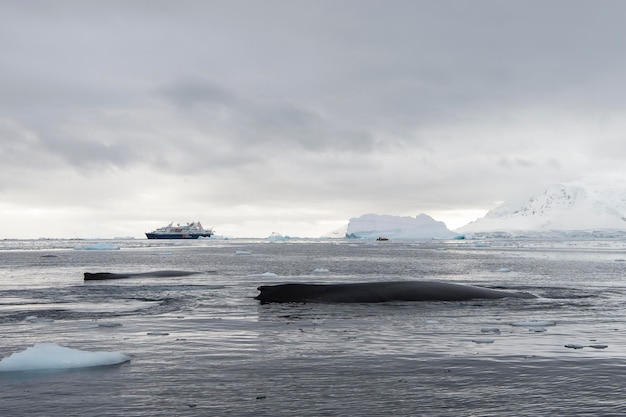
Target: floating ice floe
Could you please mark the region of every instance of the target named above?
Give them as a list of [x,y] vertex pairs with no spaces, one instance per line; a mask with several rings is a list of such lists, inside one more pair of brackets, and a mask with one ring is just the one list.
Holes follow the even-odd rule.
[[496,271],[497,272],[506,273],[511,272],[510,268],[509,268],[503,267],[505,268],[501,268]]
[[37,316],[32,315],[24,318],[24,321],[27,321],[31,323],[44,322],[54,322],[54,320],[49,318],[41,318]]
[[500,333],[500,329],[496,327],[493,327],[489,328],[481,328],[481,333]]
[[115,322],[105,322],[103,323],[98,323],[98,327],[110,328],[117,327],[121,327],[122,325],[121,323]]
[[235,253],[235,255],[251,255],[252,253],[251,251],[245,250],[237,250]]
[[14,353],[0,361],[0,372],[32,371],[33,370],[47,370],[70,369],[90,367],[114,365],[130,361],[130,356],[117,352],[97,352],[78,350],[60,346],[53,343],[38,343],[21,352]]
[[324,268],[316,268],[313,272],[316,274],[328,274],[330,271],[328,269]]
[[489,344],[494,343],[494,339],[489,339],[482,338],[478,339],[473,339],[472,342],[478,344]]
[[538,320],[536,321],[524,321],[514,322],[510,323],[511,326],[520,327],[542,327],[555,326],[557,322],[553,321],[542,320]]
[[268,272],[264,272],[266,273],[257,274],[253,274],[247,275],[247,277],[251,277],[268,278],[274,278],[278,277],[278,275],[274,273]]
[[595,349],[604,349],[608,347],[608,345],[604,344],[595,344],[584,346],[586,345],[576,344],[567,344],[563,347],[574,349],[582,349],[585,347],[589,347]]
[[76,246],[75,245],[74,250],[119,250],[120,246],[118,245],[106,242],[98,242],[96,243]]

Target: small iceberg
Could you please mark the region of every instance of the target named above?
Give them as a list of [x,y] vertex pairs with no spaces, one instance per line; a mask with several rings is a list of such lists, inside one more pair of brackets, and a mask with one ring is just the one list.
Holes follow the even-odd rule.
[[266,239],[270,241],[280,241],[289,240],[290,238],[289,236],[285,236],[281,234],[276,232],[272,232]]
[[73,349],[46,342],[47,343],[38,343],[21,352],[14,353],[0,361],[0,372],[9,372],[39,370],[52,370],[81,368],[114,365],[130,361],[130,356],[117,352],[96,352]]
[[324,268],[317,268],[312,272],[315,274],[328,274],[330,271],[328,269]]
[[251,255],[252,253],[251,251],[245,250],[237,250],[235,253],[235,255]]

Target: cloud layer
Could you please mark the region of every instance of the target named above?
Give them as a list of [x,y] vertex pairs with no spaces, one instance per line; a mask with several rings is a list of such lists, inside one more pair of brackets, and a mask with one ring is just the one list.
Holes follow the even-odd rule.
[[626,32],[622,22],[626,6],[622,1],[452,1],[264,1],[190,1],[24,2],[0,0],[0,206],[5,214],[0,222],[3,238],[136,236],[165,222],[199,220],[230,236],[266,236],[273,231],[291,235],[318,236],[364,213],[415,215],[423,211],[455,228],[503,201],[525,198],[552,183],[605,172],[621,174],[625,149],[624,136]]

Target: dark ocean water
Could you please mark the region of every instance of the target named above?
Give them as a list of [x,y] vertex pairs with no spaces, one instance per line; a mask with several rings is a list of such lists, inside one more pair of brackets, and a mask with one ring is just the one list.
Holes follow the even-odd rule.
[[[196,242],[127,240],[103,243],[120,246],[120,250],[83,250],[94,241],[3,241],[0,245],[0,358],[44,341],[79,350],[122,352],[131,356],[130,363],[89,369],[0,373],[0,416],[212,416],[216,415],[271,416],[401,415],[406,416],[485,416],[626,415],[626,241],[477,241],[379,242],[352,240],[325,241],[201,240]],[[439,280],[533,293],[538,298],[441,302],[364,304],[260,304],[254,299],[259,285],[287,282],[357,282],[408,279]],[[159,270],[197,271],[201,274],[182,277],[143,277],[106,281],[83,281],[83,272],[144,272]]]

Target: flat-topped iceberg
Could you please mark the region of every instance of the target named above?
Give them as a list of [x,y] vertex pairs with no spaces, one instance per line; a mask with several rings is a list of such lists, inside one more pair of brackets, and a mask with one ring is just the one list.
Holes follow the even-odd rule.
[[407,217],[388,215],[366,214],[356,218],[350,219],[346,233],[346,237],[350,237],[370,239],[376,239],[380,237],[392,239],[424,239],[441,238],[445,239],[452,238],[456,235],[449,230],[443,222],[434,220],[433,218],[425,214],[420,214],[415,217],[405,216]]

